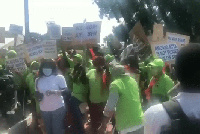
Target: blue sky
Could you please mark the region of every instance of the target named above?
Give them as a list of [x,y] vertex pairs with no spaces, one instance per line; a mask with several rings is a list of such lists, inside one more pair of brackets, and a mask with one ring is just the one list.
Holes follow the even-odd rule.
[[[115,19],[109,20],[106,17],[102,20],[99,17],[99,10],[97,5],[96,4],[92,4],[92,0],[29,0],[30,32],[35,32],[43,34],[47,32],[46,23],[48,21],[54,21],[58,24],[64,27],[69,27],[73,26],[74,23],[81,23],[85,19],[85,17],[88,22],[97,21],[101,20],[102,21],[101,36],[101,40],[107,35],[112,32],[112,27],[118,25]],[[0,27],[6,27],[6,30],[8,30],[10,24],[15,24],[19,25],[24,26],[24,0],[0,0],[1,5],[0,12],[1,19],[0,23]]]

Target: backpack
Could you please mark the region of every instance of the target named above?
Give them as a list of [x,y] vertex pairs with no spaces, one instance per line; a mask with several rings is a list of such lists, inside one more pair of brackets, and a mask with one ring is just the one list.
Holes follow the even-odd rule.
[[193,120],[187,117],[185,113],[183,111],[178,101],[174,99],[173,99],[163,103],[162,104],[169,116],[171,120],[171,125],[167,127],[168,126],[163,126],[161,129],[161,133],[159,134],[200,134],[200,120]]

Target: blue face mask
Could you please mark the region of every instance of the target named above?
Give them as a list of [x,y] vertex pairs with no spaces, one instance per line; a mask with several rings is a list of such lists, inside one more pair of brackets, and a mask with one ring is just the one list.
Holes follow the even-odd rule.
[[52,69],[48,68],[43,68],[43,72],[45,76],[50,76],[52,73]]

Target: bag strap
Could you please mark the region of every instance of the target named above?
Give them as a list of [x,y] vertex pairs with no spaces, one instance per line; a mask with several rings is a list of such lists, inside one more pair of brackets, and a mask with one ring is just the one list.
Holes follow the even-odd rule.
[[163,102],[162,104],[169,116],[171,120],[180,120],[184,121],[188,120],[188,118],[184,112],[183,111],[179,103],[176,99],[172,99],[166,102]]

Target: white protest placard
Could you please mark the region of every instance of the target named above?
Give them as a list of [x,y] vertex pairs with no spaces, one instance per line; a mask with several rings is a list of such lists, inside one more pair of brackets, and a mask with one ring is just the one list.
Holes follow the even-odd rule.
[[83,23],[77,23],[73,25],[74,29],[74,34],[73,35],[74,39],[73,37],[73,43],[76,45],[80,44],[84,44],[85,39],[86,41],[85,35],[86,33],[85,28],[85,24]]
[[100,43],[100,39],[101,25],[101,21],[96,21],[98,22],[87,22],[85,25],[85,29],[86,33],[85,35],[86,43],[91,44],[95,44]]
[[10,24],[9,32],[15,34],[21,34],[22,35],[23,30],[23,26],[19,26],[14,24]]
[[57,55],[57,51],[56,40],[47,40],[42,42],[44,51],[44,58],[49,59],[56,59],[58,54]]
[[47,32],[50,37],[50,39],[54,40],[59,39],[61,39],[61,26],[57,25],[54,23],[48,23],[47,25],[48,31],[49,32]]
[[0,43],[5,43],[5,27],[0,27]]
[[38,43],[40,44],[28,45],[27,46],[26,58],[28,62],[29,62],[43,58],[44,58],[43,45],[42,43]]
[[166,33],[167,41],[170,42],[174,42],[178,44],[188,44],[190,40],[190,36],[183,35],[174,33],[170,33],[168,32]]
[[68,42],[72,42],[73,40],[73,31],[74,31],[73,27],[62,27],[62,40]]
[[27,68],[27,66],[26,66],[24,58],[20,57],[16,57],[18,58],[8,59],[6,60],[6,64],[7,68],[8,68],[15,71],[20,73],[24,72]]
[[179,46],[175,43],[166,43],[164,44],[158,44],[153,46],[153,51],[157,57],[161,58],[162,60],[166,62],[167,61],[174,61],[179,50]]

